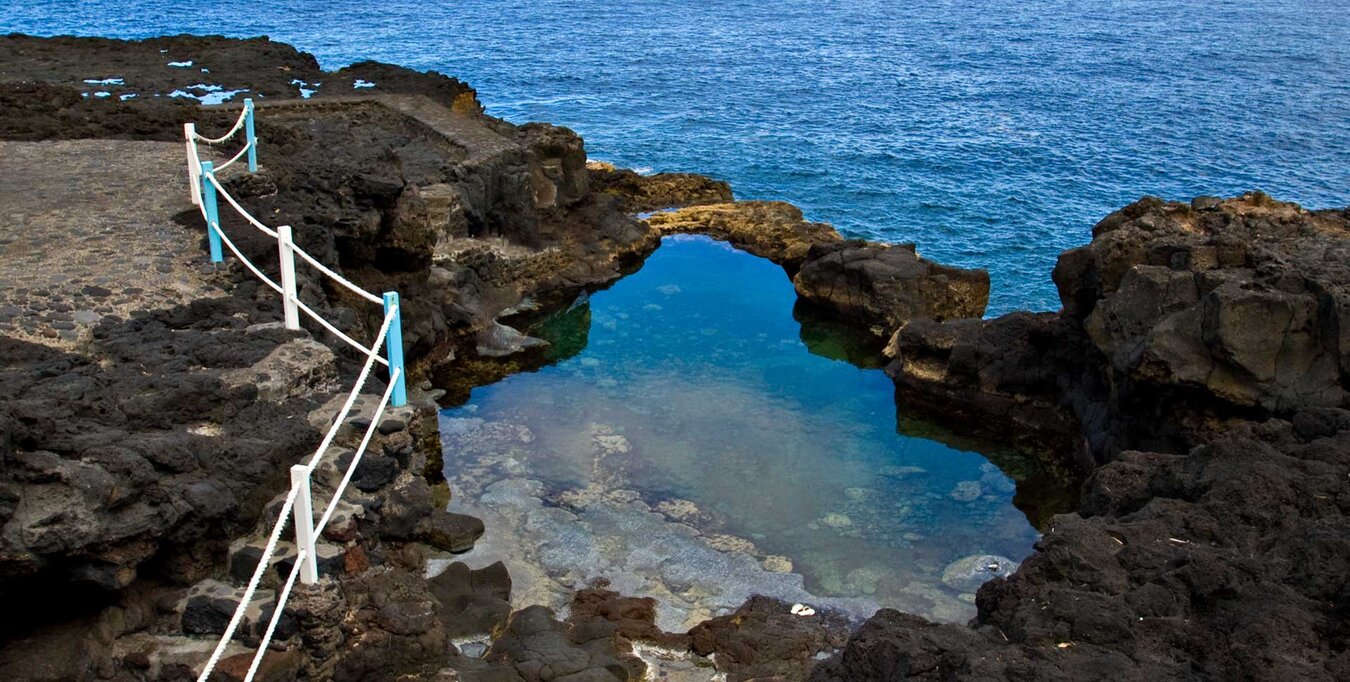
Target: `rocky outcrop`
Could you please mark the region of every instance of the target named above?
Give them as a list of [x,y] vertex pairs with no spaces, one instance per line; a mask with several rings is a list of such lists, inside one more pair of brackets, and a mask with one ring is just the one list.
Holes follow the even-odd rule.
[[848,619],[829,612],[800,615],[794,612],[791,605],[769,598],[756,596],[750,599],[734,613],[708,620],[690,630],[691,650],[699,655],[712,657],[719,672],[723,672],[729,681],[773,679],[778,680],[804,680],[820,654],[833,652],[843,646],[851,629]]
[[1295,204],[1274,201],[1263,194],[1253,193],[1227,200],[1200,198],[1188,205],[1147,198],[1109,215],[1094,228],[1092,244],[1063,253],[1054,273],[1067,316],[1080,320],[1091,341],[1109,361],[1113,375],[1139,385],[1197,392],[1228,405],[1284,413],[1306,406],[1346,406],[1346,379],[1350,371],[1350,271],[1350,218],[1342,211],[1307,212]]
[[680,210],[653,214],[646,221],[661,234],[703,234],[726,241],[739,248],[783,266],[791,275],[797,272],[813,244],[839,242],[843,238],[829,224],[808,222],[798,208],[786,202],[766,201],[742,201],[684,208]]
[[627,211],[644,212],[677,207],[728,202],[733,200],[731,188],[728,183],[693,173],[662,173],[643,175],[629,169],[617,168],[612,164],[592,161],[587,164],[591,183],[595,191],[619,197]]
[[1339,605],[1350,582],[1345,563],[1336,559],[1350,549],[1350,528],[1342,495],[1350,470],[1350,413],[1335,408],[1300,412],[1292,419],[1249,423],[1184,455],[1129,452],[1097,470],[1085,489],[1081,513],[1058,516],[1031,558],[1011,578],[994,580],[980,589],[975,628],[933,624],[893,611],[882,611],[853,636],[842,654],[816,668],[812,680],[971,679],[1286,679],[1331,680],[1344,678],[1350,667],[1343,645],[1347,617]]
[[880,612],[853,637],[842,655],[816,668],[816,680],[1088,678],[1108,674],[1125,679],[1340,679],[1350,667],[1340,642],[1348,626],[1338,603],[1350,580],[1334,556],[1350,545],[1350,525],[1339,492],[1350,469],[1350,412],[1345,411],[1340,318],[1347,279],[1343,255],[1350,244],[1345,211],[1312,212],[1254,193],[1231,200],[1200,198],[1188,205],[1147,198],[1110,215],[1095,228],[1092,244],[1064,253],[1054,274],[1065,306],[1061,314],[1015,314],[988,321],[913,322],[896,332],[888,348],[902,403],[944,414],[963,425],[1046,434],[1043,443],[1066,442],[1056,450],[1090,474],[1078,513],[1056,516],[1034,554],[1012,575],[981,587],[974,629],[932,625],[895,612]]
[[970,270],[941,265],[919,257],[911,244],[889,245],[853,240],[813,245],[806,254],[805,261],[793,280],[797,292],[803,299],[869,326],[885,339],[907,322],[918,319],[940,320],[981,317],[987,305],[989,293],[989,276],[986,270]]

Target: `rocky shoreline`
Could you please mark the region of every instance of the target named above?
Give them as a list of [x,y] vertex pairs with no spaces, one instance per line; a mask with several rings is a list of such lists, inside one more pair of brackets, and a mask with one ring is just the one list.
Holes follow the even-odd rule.
[[[1089,245],[1064,253],[1054,273],[1064,310],[984,319],[988,274],[930,263],[911,246],[851,241],[782,202],[733,202],[728,185],[688,173],[647,176],[592,163],[574,132],[545,124],[513,125],[484,115],[471,88],[451,78],[370,62],[324,73],[311,56],[272,41],[182,37],[134,41],[0,37],[0,165],[14,163],[17,144],[37,159],[71,140],[122,140],[151,157],[181,137],[182,122],[225,128],[231,114],[170,93],[247,92],[259,101],[260,173],[226,176],[227,187],[257,216],[286,216],[302,246],[370,290],[400,290],[405,304],[405,343],[417,377],[416,408],[387,419],[344,521],[335,525],[321,585],[295,594],[285,635],[265,660],[264,679],[628,680],[656,670],[674,679],[788,679],[1347,678],[1350,433],[1345,387],[1350,368],[1350,213],[1306,210],[1257,194],[1180,204],[1144,199],[1102,220]],[[682,633],[661,630],[655,600],[597,587],[577,593],[565,613],[534,606],[512,611],[511,578],[500,565],[471,570],[448,554],[470,548],[484,529],[473,517],[447,513],[434,402],[543,362],[509,323],[524,312],[558,306],[639,266],[666,233],[710,234],[783,266],[810,307],[875,334],[902,409],[930,413],[954,429],[1032,446],[1087,477],[1077,513],[1059,515],[1019,571],[980,587],[972,626],[941,625],[885,609],[858,626],[833,613],[802,619],[786,604],[758,598]],[[353,363],[307,333],[278,329],[279,305],[238,267],[212,268],[197,254],[201,295],[135,307],[139,292],[121,291],[105,313],[94,300],[108,283],[77,283],[92,290],[34,284],[7,293],[0,386],[13,398],[0,407],[0,594],[50,616],[7,626],[0,663],[16,679],[190,679],[224,624],[239,566],[248,567],[249,536],[269,524],[287,469],[317,441],[322,410]],[[301,279],[302,298],[367,333],[378,320],[317,279]],[[187,235],[174,257],[202,238],[185,200],[175,219]],[[64,307],[96,313],[83,330],[46,313]],[[267,264],[271,242],[240,239],[245,254]],[[236,663],[221,666],[221,680],[243,672]],[[426,579],[429,557],[446,570]]]

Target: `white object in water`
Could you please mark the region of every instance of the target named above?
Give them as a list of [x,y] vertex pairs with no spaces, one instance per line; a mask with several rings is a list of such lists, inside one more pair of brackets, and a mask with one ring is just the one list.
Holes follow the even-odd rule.
[[168,62],[166,65],[172,67],[185,68],[193,66],[193,60],[188,60],[186,61],[176,61]]

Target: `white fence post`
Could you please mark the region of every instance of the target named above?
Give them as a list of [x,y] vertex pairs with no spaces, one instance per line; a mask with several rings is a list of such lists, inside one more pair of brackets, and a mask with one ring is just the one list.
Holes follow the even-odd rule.
[[287,329],[296,330],[300,329],[298,307],[296,303],[297,297],[294,257],[294,245],[291,226],[287,225],[277,226],[281,283],[283,291],[283,304],[285,325]]
[[199,174],[200,170],[199,161],[195,152],[195,123],[184,123],[184,132],[186,144],[186,152],[190,183],[190,197],[194,205],[201,206],[200,185]]
[[291,467],[291,477],[292,485],[297,491],[296,499],[293,507],[295,524],[297,550],[304,553],[300,572],[300,581],[304,584],[316,584],[318,577],[315,544],[309,468],[301,463]]

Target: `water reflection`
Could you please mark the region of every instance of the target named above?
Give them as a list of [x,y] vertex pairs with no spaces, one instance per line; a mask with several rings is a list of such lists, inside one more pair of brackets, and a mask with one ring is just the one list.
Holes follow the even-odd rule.
[[488,515],[489,538],[475,552],[479,561],[507,557],[526,585],[522,599],[546,601],[560,589],[603,575],[632,591],[658,596],[675,626],[729,607],[755,591],[794,600],[836,598],[835,606],[862,615],[881,604],[944,620],[964,620],[973,614],[973,591],[982,580],[1009,569],[1029,552],[1038,534],[1018,505],[1018,482],[1036,494],[1020,502],[1038,517],[1056,504],[1041,499],[1057,479],[1013,451],[991,451],[896,416],[894,385],[875,365],[877,339],[856,335],[797,305],[791,284],[778,267],[703,237],[669,238],[638,272],[563,312],[527,324],[528,332],[551,341],[534,370],[473,390],[470,401],[443,413],[446,472],[463,510]]

